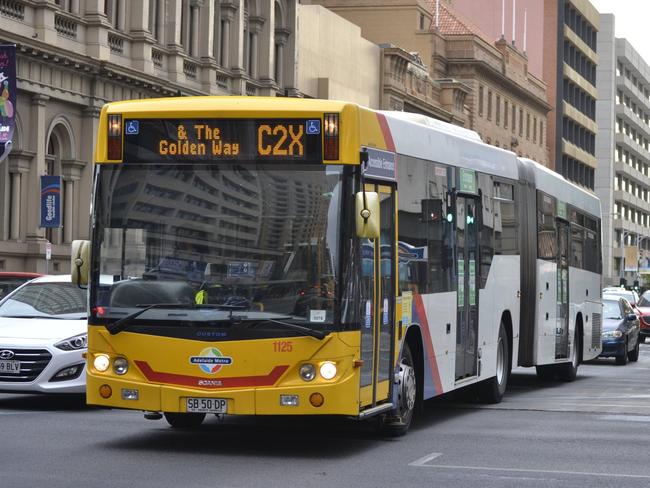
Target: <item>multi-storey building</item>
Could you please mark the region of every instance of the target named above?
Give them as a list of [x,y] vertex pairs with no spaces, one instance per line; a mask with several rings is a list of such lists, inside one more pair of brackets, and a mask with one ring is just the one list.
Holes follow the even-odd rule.
[[600,15],[600,30],[598,42],[599,65],[597,72],[598,99],[596,109],[599,132],[596,141],[596,153],[598,164],[595,189],[602,206],[603,256],[603,271],[605,283],[618,285],[622,277],[631,285],[642,274],[650,272],[650,266],[645,258],[649,255],[650,243],[650,67],[626,39],[615,38],[614,33],[615,20],[613,14]]
[[[538,74],[539,64],[536,58],[542,56],[541,76],[547,88],[547,100],[551,107],[546,116],[546,125],[549,167],[560,173],[568,179],[590,189],[594,190],[594,172],[596,167],[595,140],[598,129],[596,122],[596,69],[598,62],[596,51],[597,34],[599,29],[599,13],[588,0],[522,0],[518,1],[484,0],[477,2],[470,0],[455,0],[453,7],[485,29],[490,37],[504,36],[507,41],[530,54],[534,58],[533,71]],[[513,6],[516,10],[513,23]]]
[[[100,108],[106,101],[180,95],[270,95],[344,98],[378,108],[380,48],[360,37],[360,29],[318,6],[303,5],[293,0],[4,0],[0,2],[0,42],[17,44],[17,123],[11,156],[0,165],[0,269],[61,273],[69,271],[69,246],[72,240],[87,238],[94,145]],[[50,230],[40,228],[39,180],[42,174],[61,175],[63,182],[62,228]],[[338,41],[354,54],[335,68]],[[52,261],[45,263],[46,242],[52,243]]]
[[553,108],[548,115],[549,157],[555,166],[555,170],[571,181],[593,190],[596,165],[595,148],[595,140],[598,129],[596,122],[596,70],[598,63],[598,57],[596,53],[597,35],[599,28],[599,13],[588,0],[546,0],[544,4],[544,79],[548,86],[548,100]]
[[[427,70],[429,82],[424,75],[414,81],[423,93],[429,85],[433,94],[441,93],[422,100],[415,108],[391,89],[382,90],[382,107],[420,112],[476,130],[485,142],[505,148],[547,165],[546,134],[546,117],[550,107],[546,101],[546,88],[545,83],[527,70],[528,60],[524,53],[504,40],[491,40],[446,2],[437,3],[433,0],[311,0],[328,8],[361,27],[362,37],[382,45],[388,45],[392,50],[384,52],[385,57],[397,67],[411,67],[412,73],[418,70]],[[395,48],[399,48],[413,57],[400,63]],[[397,69],[383,72],[394,78],[406,70]],[[390,79],[384,86],[394,89],[395,83]],[[411,86],[403,84],[407,93],[415,93]],[[476,9],[486,11],[482,3]]]

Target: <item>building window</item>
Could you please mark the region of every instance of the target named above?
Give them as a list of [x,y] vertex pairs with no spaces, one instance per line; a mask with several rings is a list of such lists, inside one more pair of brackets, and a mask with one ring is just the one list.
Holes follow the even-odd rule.
[[530,114],[528,113],[526,113],[526,139],[529,140],[530,138]]
[[521,107],[519,110],[519,136],[522,137],[523,137],[523,125],[524,127],[523,118],[523,110]]
[[496,95],[496,106],[495,121],[497,126],[500,125],[501,111],[501,99],[499,95]]
[[123,10],[124,6],[123,0],[106,0],[104,6],[104,11],[110,24],[117,30],[124,30],[125,15]]
[[511,120],[512,126],[512,133],[514,134],[516,130],[516,107],[514,103],[513,102],[512,109],[512,122]]
[[533,143],[536,143],[537,141],[537,118],[535,117],[533,117]]
[[479,116],[483,116],[483,97],[484,91],[482,86],[479,86],[478,93],[478,114]]
[[540,121],[540,133],[539,140],[540,146],[543,146],[544,128],[544,125],[542,121]]
[[507,129],[508,127],[509,107],[509,102],[506,100],[504,100],[504,128]]
[[490,120],[491,120],[492,114],[492,94],[491,90],[488,90],[487,103],[487,119]]

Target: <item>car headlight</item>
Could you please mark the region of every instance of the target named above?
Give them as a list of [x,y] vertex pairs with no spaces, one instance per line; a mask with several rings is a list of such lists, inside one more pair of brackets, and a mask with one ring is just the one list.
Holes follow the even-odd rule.
[[619,330],[613,330],[615,331],[611,331],[603,332],[602,335],[603,338],[618,338],[622,337],[623,333]]
[[69,338],[61,341],[53,345],[57,348],[64,351],[68,351],[84,349],[87,347],[87,333],[83,333]]

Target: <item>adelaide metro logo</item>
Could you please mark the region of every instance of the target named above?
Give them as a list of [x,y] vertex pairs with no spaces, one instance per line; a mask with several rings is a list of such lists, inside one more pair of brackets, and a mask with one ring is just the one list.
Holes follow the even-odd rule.
[[220,350],[214,347],[209,347],[202,350],[199,356],[190,356],[190,364],[198,364],[203,372],[210,374],[215,374],[225,365],[229,365],[233,362],[231,357],[223,356]]

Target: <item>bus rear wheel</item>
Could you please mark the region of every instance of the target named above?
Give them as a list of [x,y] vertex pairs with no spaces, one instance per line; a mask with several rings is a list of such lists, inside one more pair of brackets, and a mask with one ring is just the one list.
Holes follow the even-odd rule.
[[165,412],[164,416],[166,420],[172,428],[186,429],[195,428],[201,425],[206,415],[205,413],[179,413]]
[[568,363],[557,365],[558,378],[563,381],[568,382],[574,381],[576,378],[581,359],[582,343],[582,338],[577,329],[574,334],[574,346],[572,350],[571,359]]
[[398,380],[395,386],[398,390],[397,398],[398,398],[396,409],[393,416],[381,419],[381,432],[388,436],[395,437],[405,435],[411,424],[414,415],[418,388],[414,361],[408,344],[405,341],[399,362]]
[[505,393],[510,372],[509,349],[508,337],[503,324],[501,322],[499,332],[496,356],[496,372],[495,376],[479,383],[478,388],[478,395],[481,402],[486,403],[500,403]]

